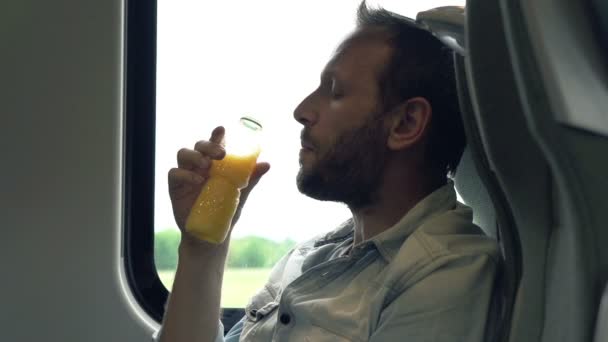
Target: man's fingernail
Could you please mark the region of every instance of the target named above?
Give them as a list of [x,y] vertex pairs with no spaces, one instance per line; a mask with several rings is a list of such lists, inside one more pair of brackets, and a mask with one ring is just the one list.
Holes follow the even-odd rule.
[[204,178],[203,177],[199,175],[195,175],[194,177],[193,175],[193,179],[196,184],[201,184],[204,180]]

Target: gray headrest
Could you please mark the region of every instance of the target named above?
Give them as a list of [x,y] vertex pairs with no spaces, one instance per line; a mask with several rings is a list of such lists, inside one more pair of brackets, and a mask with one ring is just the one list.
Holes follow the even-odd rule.
[[486,189],[477,172],[477,170],[468,146],[464,150],[463,155],[457,169],[454,179],[455,186],[458,193],[464,202],[473,209],[473,221],[488,235],[496,238],[496,214],[492,202]]

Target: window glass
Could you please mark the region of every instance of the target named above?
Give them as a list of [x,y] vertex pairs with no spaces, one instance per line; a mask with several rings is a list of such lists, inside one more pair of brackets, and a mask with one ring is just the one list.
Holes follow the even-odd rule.
[[[266,142],[259,160],[271,162],[272,168],[252,193],[233,233],[222,297],[222,307],[243,307],[254,292],[263,285],[273,264],[296,243],[332,229],[351,216],[346,207],[340,204],[315,201],[299,194],[295,182],[298,166],[301,125],[294,120],[292,114],[297,104],[318,85],[319,75],[337,45],[354,27],[358,0],[256,1],[238,0],[208,1],[158,0],[156,162],[155,220],[155,256],[159,277],[170,290],[176,265],[179,236],[173,217],[167,190],[167,171],[176,165],[176,152],[183,147],[192,148],[197,140],[208,139],[213,127],[227,124],[244,115],[254,116],[263,123]],[[367,1],[371,5],[379,4],[388,9],[409,16],[427,8],[445,5],[446,1]]]

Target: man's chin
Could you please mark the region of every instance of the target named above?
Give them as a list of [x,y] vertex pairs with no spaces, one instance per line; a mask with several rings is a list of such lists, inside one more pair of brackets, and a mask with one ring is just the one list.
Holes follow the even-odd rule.
[[311,181],[312,179],[311,170],[304,165],[301,165],[299,171],[297,175],[296,180],[297,187],[300,192],[305,195],[310,196],[309,194],[311,191]]
[[324,201],[333,199],[328,198],[326,191],[328,185],[324,183],[322,177],[311,169],[307,169],[307,168],[303,166],[298,173],[297,178],[297,185],[298,189],[302,194],[314,199]]

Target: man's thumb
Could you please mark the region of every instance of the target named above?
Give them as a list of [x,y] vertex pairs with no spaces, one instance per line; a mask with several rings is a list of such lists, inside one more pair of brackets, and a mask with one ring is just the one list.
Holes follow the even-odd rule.
[[248,184],[247,191],[251,191],[251,190],[259,181],[262,177],[262,176],[268,172],[270,168],[270,164],[266,162],[261,162],[256,164],[255,168],[250,177],[249,186]]

